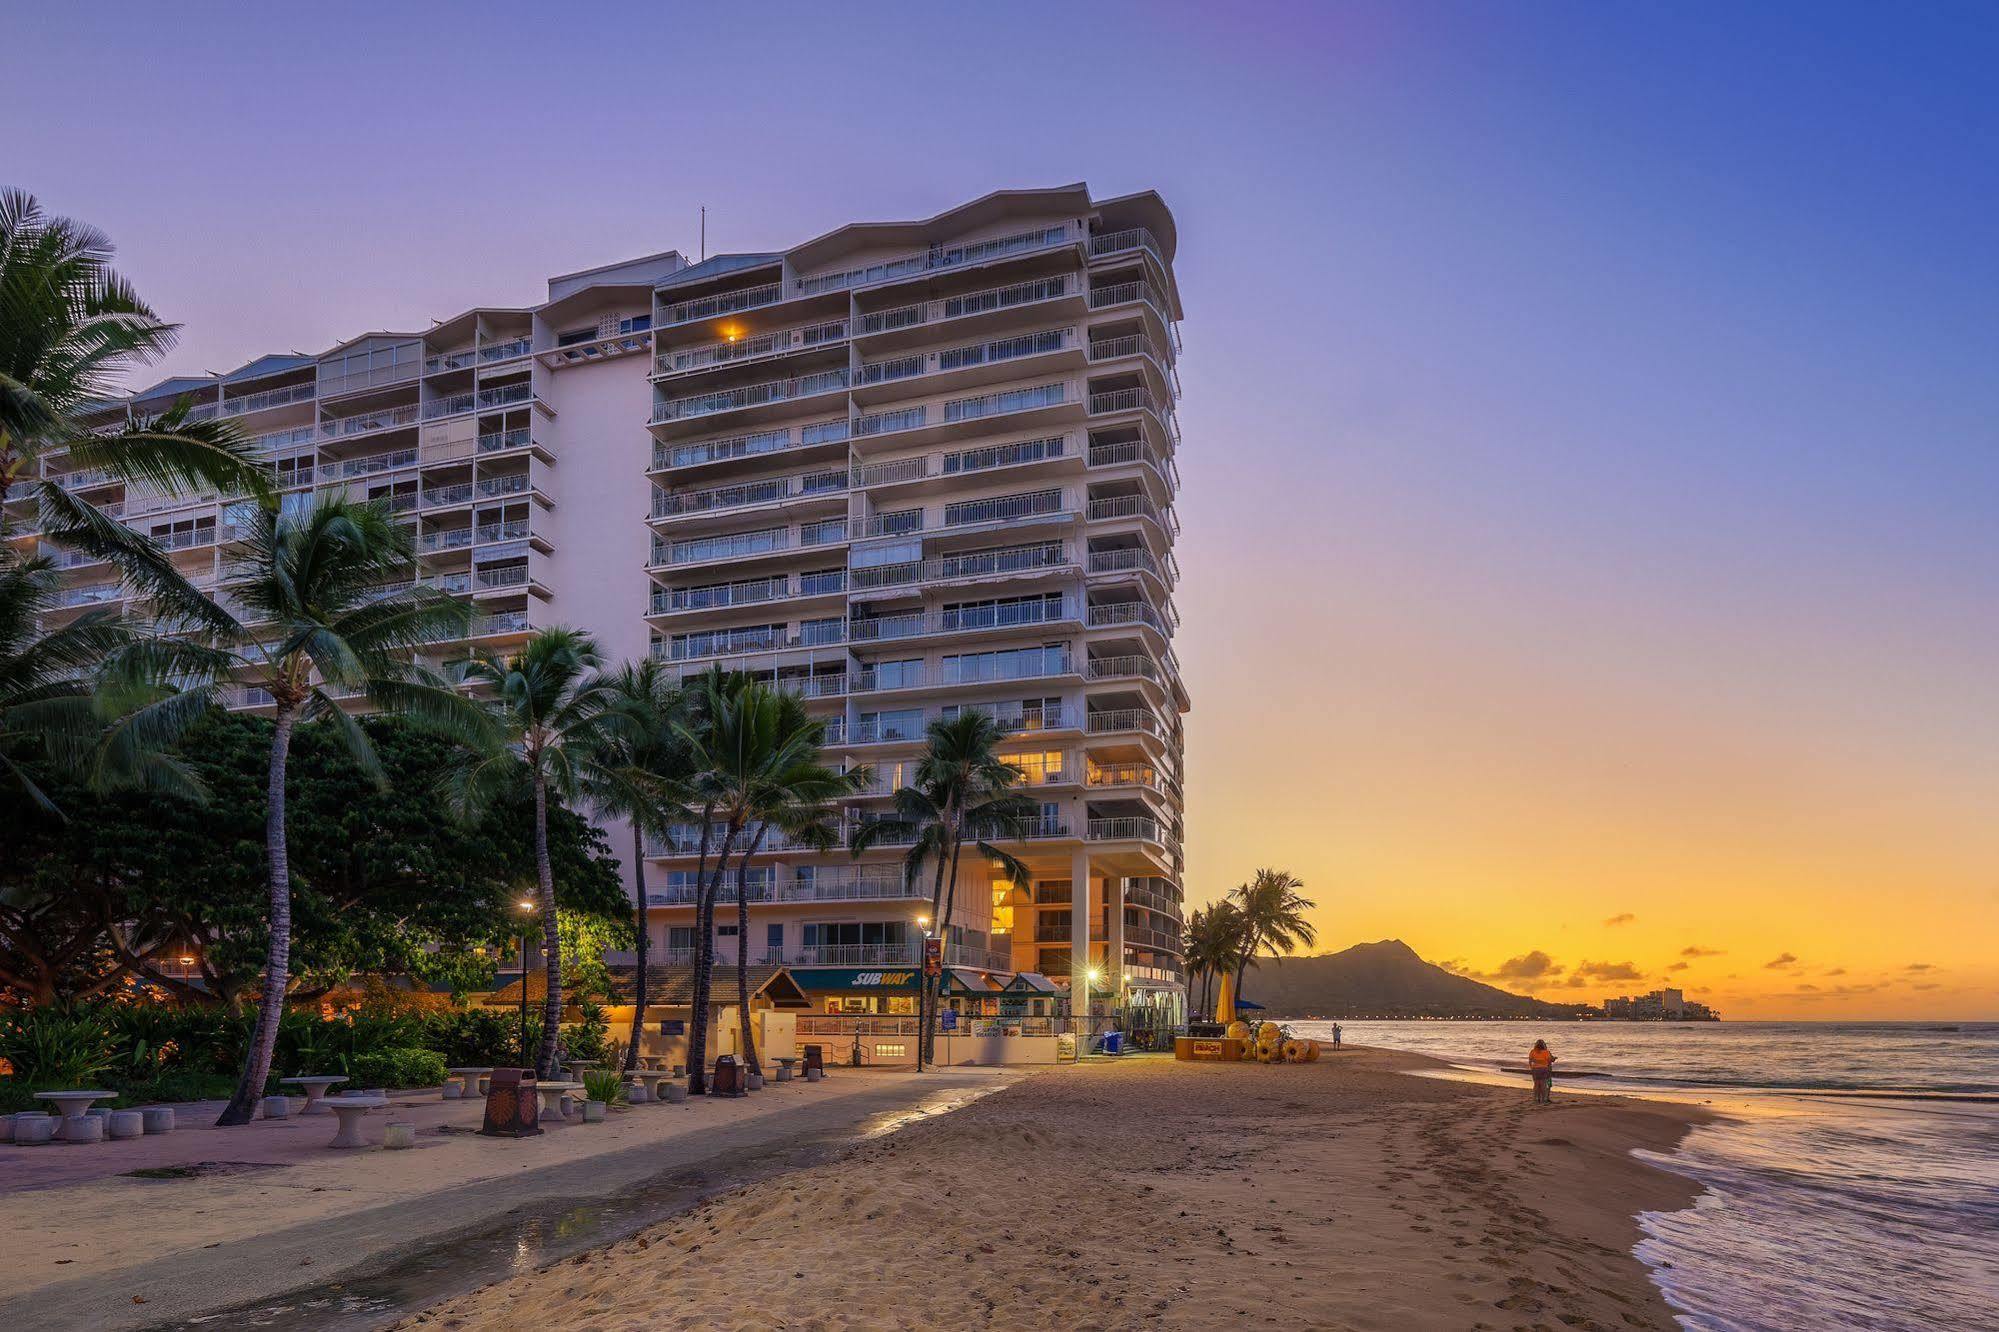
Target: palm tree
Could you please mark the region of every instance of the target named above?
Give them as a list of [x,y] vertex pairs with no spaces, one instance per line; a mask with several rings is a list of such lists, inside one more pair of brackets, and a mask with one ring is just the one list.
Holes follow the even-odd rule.
[[683,794],[692,771],[687,748],[676,728],[684,711],[682,696],[660,662],[650,657],[626,665],[602,682],[605,696],[604,722],[584,772],[589,801],[603,815],[631,825],[636,892],[636,961],[634,1011],[623,1065],[627,1071],[637,1068],[647,998],[648,932],[645,837],[667,840],[675,822],[688,816]]
[[1185,961],[1191,976],[1199,976],[1202,982],[1200,1012],[1212,1012],[1213,984],[1216,978],[1234,970],[1242,951],[1242,917],[1233,902],[1222,901],[1195,910],[1186,922],[1185,939],[1186,952]]
[[470,605],[413,582],[412,538],[384,506],[325,496],[309,509],[290,515],[259,508],[224,580],[244,619],[241,625],[218,606],[213,613],[236,627],[238,666],[269,694],[274,712],[267,785],[266,847],[270,885],[269,936],[259,1017],[236,1091],[217,1122],[221,1126],[249,1123],[268,1076],[288,984],[291,926],[285,787],[290,741],[301,722],[327,725],[337,733],[364,772],[381,781],[379,764],[364,731],[337,699],[362,694],[379,709],[403,712],[463,736],[474,736],[479,717],[441,678],[415,664],[415,652],[426,644],[463,636],[470,622]]
[[794,693],[770,691],[758,685],[767,697],[757,706],[775,709],[768,732],[772,739],[761,779],[751,787],[751,821],[748,840],[738,856],[737,927],[737,976],[739,1035],[752,1074],[763,1072],[754,1042],[750,1016],[748,879],[752,860],[772,828],[800,844],[823,852],[840,843],[834,802],[855,795],[872,780],[866,767],[842,773],[817,760],[824,741],[824,722],[810,716],[801,698]]
[[[688,1056],[689,1094],[705,1094],[708,1009],[712,992],[714,909],[731,854],[739,852],[737,964],[740,1033],[750,1071],[760,1072],[748,1015],[748,870],[770,828],[777,827],[808,843],[831,845],[838,841],[823,813],[829,804],[862,789],[869,777],[865,770],[841,774],[818,762],[824,724],[808,716],[800,699],[754,681],[711,673],[702,680],[696,720],[679,728],[689,748],[694,775],[690,786],[703,809],[702,866],[696,929],[698,945]],[[723,838],[710,869],[707,857],[714,821],[719,820]]]
[[1241,917],[1241,950],[1235,967],[1237,996],[1241,995],[1243,975],[1260,951],[1285,952],[1316,943],[1316,930],[1305,917],[1317,904],[1299,894],[1305,884],[1293,874],[1285,871],[1258,869],[1250,883],[1237,887],[1233,895]]
[[186,728],[213,705],[212,694],[201,686],[216,664],[213,655],[189,644],[145,638],[110,610],[91,610],[53,629],[42,628],[42,617],[57,609],[61,577],[47,558],[20,559],[0,554],[0,783],[46,814],[61,815],[36,778],[35,769],[45,762],[83,779],[93,790],[144,789],[201,799],[201,785],[168,749]]
[[91,414],[102,411],[126,372],[167,352],[175,343],[178,327],[161,321],[110,264],[114,249],[102,233],[82,222],[45,214],[33,196],[19,189],[0,190],[0,505],[22,487],[34,498],[39,528],[52,539],[114,560],[129,580],[181,616],[204,618],[216,629],[228,627],[152,542],[39,474],[41,459],[63,452],[77,468],[103,468],[118,477],[167,491],[206,490],[268,497],[271,488],[254,445],[229,422],[193,420],[185,405],[99,433],[84,423]]
[[516,654],[502,658],[478,656],[457,666],[458,679],[490,689],[486,705],[498,741],[473,751],[454,776],[450,797],[465,812],[481,807],[525,775],[533,793],[535,814],[533,834],[543,935],[545,993],[541,1042],[536,1061],[537,1075],[546,1079],[556,1073],[563,1002],[557,908],[547,834],[547,809],[551,797],[569,804],[580,799],[590,784],[589,755],[604,736],[611,693],[595,672],[602,659],[594,639],[578,630],[556,627],[537,631]]
[[[968,711],[954,718],[933,721],[926,731],[926,748],[915,769],[913,783],[895,790],[893,814],[865,822],[850,840],[855,855],[891,837],[911,839],[904,858],[905,882],[915,884],[927,859],[935,865],[930,919],[948,953],[960,858],[967,840],[1018,887],[1026,888],[1031,878],[1023,863],[991,843],[996,838],[1022,839],[1039,810],[1034,802],[1014,790],[1024,774],[996,752],[1005,735],[989,715]],[[921,1032],[916,1062],[919,1072],[933,1055],[936,994],[940,977],[925,976],[919,1000]]]

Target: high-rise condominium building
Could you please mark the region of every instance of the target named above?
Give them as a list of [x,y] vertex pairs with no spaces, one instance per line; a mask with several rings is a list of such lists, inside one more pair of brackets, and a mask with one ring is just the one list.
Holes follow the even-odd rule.
[[[222,377],[167,380],[111,410],[146,415],[182,398],[259,436],[290,503],[329,488],[388,502],[415,527],[423,578],[478,602],[472,640],[436,646],[440,661],[474,648],[500,652],[558,622],[592,630],[612,659],[650,652],[691,676],[719,663],[799,692],[826,722],[829,761],[872,769],[875,782],[840,814],[847,829],[887,811],[935,720],[974,710],[994,717],[1041,813],[1012,851],[1033,869],[1023,892],[968,856],[948,921],[928,920],[930,885],[905,886],[901,847],[824,855],[772,838],[752,862],[748,938],[721,912],[719,956],[781,963],[838,1012],[906,1011],[908,997],[880,973],[917,964],[926,932],[941,934],[956,985],[972,989],[1046,976],[1078,1012],[1086,977],[1094,1005],[1181,1014],[1182,686],[1174,653],[1178,314],[1172,215],[1152,192],[1095,202],[1081,186],[996,193],[921,222],[854,223],[782,252],[719,255],[691,266],[673,252],[555,278],[541,306],[470,311],[416,333],[369,333],[319,355],[268,355]],[[120,511],[206,585],[219,580],[240,513],[225,497],[189,501],[71,471],[63,483]],[[650,850],[648,901],[655,960],[683,960],[695,946],[692,828]],[[123,597],[115,573],[68,553],[70,609]],[[269,701],[245,688],[231,702],[252,709]]]

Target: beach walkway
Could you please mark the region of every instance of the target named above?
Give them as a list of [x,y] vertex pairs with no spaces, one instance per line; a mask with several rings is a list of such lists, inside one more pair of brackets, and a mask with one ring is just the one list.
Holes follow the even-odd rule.
[[[1022,1076],[1006,1070],[968,1069],[928,1074],[841,1069],[823,1083],[774,1083],[744,1099],[693,1098],[682,1105],[640,1105],[596,1125],[566,1124],[525,1140],[478,1137],[482,1101],[442,1101],[435,1092],[397,1095],[369,1120],[368,1137],[376,1143],[390,1118],[417,1124],[417,1147],[406,1151],[331,1151],[332,1116],[296,1117],[224,1130],[211,1128],[217,1107],[182,1107],[181,1127],[167,1136],[92,1145],[0,1148],[0,1321],[48,1329],[127,1328],[185,1319],[380,1269],[406,1253],[459,1232],[490,1228],[512,1212],[552,1203],[616,1199],[665,1173],[691,1198],[728,1186],[765,1156],[883,1131],[909,1115],[957,1103]],[[136,1169],[166,1170],[168,1178],[131,1177]]]

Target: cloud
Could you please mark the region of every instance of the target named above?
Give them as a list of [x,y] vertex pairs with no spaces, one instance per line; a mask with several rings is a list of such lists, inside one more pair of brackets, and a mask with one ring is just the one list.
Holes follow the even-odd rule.
[[1701,958],[1722,955],[1725,950],[1714,949],[1693,945],[1681,949],[1681,956],[1688,958]]
[[1916,984],[1912,987],[1914,990],[1923,991],[1935,990],[1941,987],[1941,983],[1937,982],[1926,982]]
[[1603,922],[1604,927],[1616,927],[1633,923],[1637,918],[1634,913],[1625,912],[1606,918]]
[[1925,962],[1909,963],[1904,967],[1904,971],[1910,973],[1921,973],[1936,969],[1933,964]]
[[1630,962],[1591,962],[1586,960],[1578,964],[1574,969],[1572,978],[1581,978],[1603,982],[1616,981],[1634,981],[1643,979],[1644,973]]
[[1795,964],[1798,960],[1794,954],[1785,952],[1763,965],[1768,969],[1782,969]]
[[1847,974],[1847,969],[1843,967],[1834,967],[1825,971],[1824,975],[1828,977],[1835,977]]
[[1534,981],[1552,977],[1560,971],[1560,966],[1544,951],[1536,949],[1522,955],[1507,959],[1492,974],[1499,979],[1523,981]]
[[1670,964],[1666,969],[1669,973],[1681,971],[1687,969],[1690,964],[1684,961]]
[[1816,985],[1808,983],[1803,983],[1797,987],[1800,992],[1815,992],[1819,991],[1820,987]]

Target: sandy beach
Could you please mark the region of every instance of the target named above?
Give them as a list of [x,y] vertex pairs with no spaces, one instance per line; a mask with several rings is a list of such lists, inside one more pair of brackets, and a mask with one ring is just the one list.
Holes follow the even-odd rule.
[[1316,1064],[1284,1067],[1103,1061],[1047,1071],[817,1166],[732,1191],[627,1240],[440,1304],[397,1325],[406,1328],[491,1328],[548,1322],[577,1329],[694,1328],[870,1329],[978,1326],[1083,1329],[1245,1326],[1377,1329],[1674,1328],[1667,1306],[1632,1253],[1636,1212],[1687,1206],[1696,1187],[1632,1159],[1633,1147],[1669,1148],[1703,1112],[1660,1102],[1571,1094],[1537,1107],[1519,1090],[1411,1076],[1432,1060],[1351,1047]]

